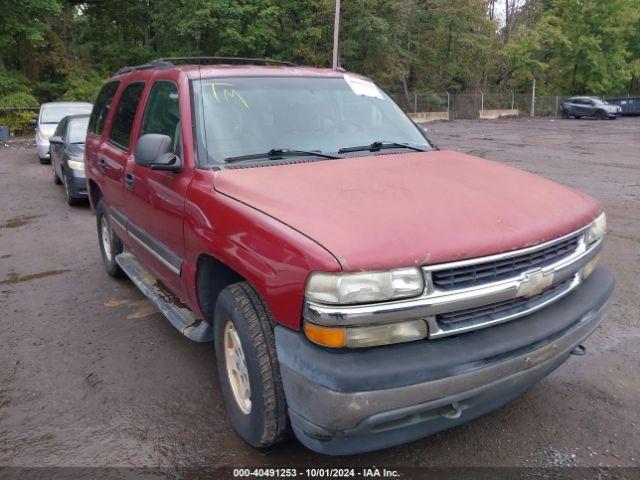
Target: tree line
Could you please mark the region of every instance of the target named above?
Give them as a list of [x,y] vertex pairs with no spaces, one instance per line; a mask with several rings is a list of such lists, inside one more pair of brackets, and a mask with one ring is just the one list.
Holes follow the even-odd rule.
[[[528,91],[535,76],[540,94],[623,94],[640,91],[640,0],[343,0],[340,40],[340,61],[343,68],[366,74],[396,96],[409,98],[412,93]],[[0,107],[25,107],[52,100],[92,100],[103,81],[124,65],[136,65],[158,57],[206,55],[265,57],[316,66],[331,66],[335,0],[4,0],[0,14]]]

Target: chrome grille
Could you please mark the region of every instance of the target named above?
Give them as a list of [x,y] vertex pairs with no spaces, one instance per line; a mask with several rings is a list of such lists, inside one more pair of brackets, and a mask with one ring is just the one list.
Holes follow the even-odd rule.
[[452,325],[459,322],[481,322],[490,320],[497,315],[510,315],[529,310],[534,305],[552,297],[568,287],[572,280],[550,286],[538,295],[532,298],[520,297],[477,307],[474,307],[436,315],[436,320],[441,324],[448,325]]
[[576,251],[581,234],[576,234],[561,241],[550,245],[542,249],[523,254],[486,262],[439,270],[433,270],[431,274],[433,284],[437,289],[444,290],[460,289],[497,281],[513,277],[523,272],[536,268],[541,268],[559,261]]
[[526,316],[551,304],[578,288],[582,281],[584,267],[600,253],[604,238],[588,244],[586,226],[570,234],[533,246],[480,258],[423,266],[422,268],[427,286],[421,296],[394,301],[359,305],[329,305],[305,301],[304,314],[305,321],[326,326],[345,326],[372,325],[403,321],[420,318],[427,320],[430,339],[436,339],[481,329]]

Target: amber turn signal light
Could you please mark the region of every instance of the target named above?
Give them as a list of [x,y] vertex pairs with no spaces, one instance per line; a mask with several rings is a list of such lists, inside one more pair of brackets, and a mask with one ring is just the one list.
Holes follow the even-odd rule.
[[304,331],[308,339],[315,343],[323,346],[336,348],[343,347],[345,343],[345,330],[342,328],[328,328],[306,322],[304,325]]

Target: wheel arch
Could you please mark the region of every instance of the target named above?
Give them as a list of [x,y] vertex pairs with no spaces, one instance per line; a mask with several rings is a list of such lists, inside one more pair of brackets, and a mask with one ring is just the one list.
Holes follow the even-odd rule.
[[201,311],[207,321],[213,323],[215,308],[218,298],[223,289],[229,285],[244,281],[249,281],[246,278],[223,262],[208,254],[204,253],[199,255],[196,264],[196,288],[197,300]]
[[102,198],[103,194],[98,184],[92,179],[88,179],[87,182],[88,196],[92,210],[95,212],[98,202]]

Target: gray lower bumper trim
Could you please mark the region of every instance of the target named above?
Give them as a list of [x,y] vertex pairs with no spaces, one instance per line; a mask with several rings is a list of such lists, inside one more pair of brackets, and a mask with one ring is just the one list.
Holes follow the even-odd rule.
[[[426,436],[479,416],[511,400],[562,364],[574,348],[592,334],[607,313],[607,300],[613,287],[611,277],[605,272],[600,272],[601,286],[607,286],[602,299],[572,319],[569,325],[545,341],[533,343],[529,349],[520,348],[512,353],[496,357],[489,361],[469,366],[453,374],[416,383],[389,388],[360,391],[341,391],[335,390],[298,371],[281,360],[281,372],[293,428],[299,439],[311,449],[331,454],[357,453],[383,448]],[[349,356],[335,355],[335,369],[339,369],[342,360],[348,360]],[[402,358],[389,358],[396,367],[401,366]],[[533,320],[528,327],[534,331],[537,325]],[[565,304],[565,314],[572,309],[570,304]],[[318,365],[316,371],[328,368]],[[425,366],[429,364],[429,358],[424,358]]]

